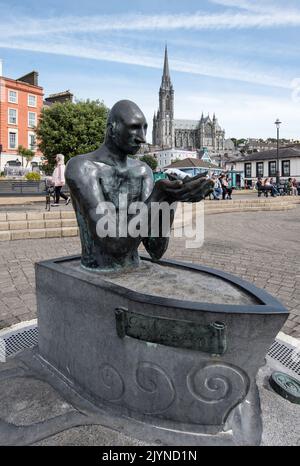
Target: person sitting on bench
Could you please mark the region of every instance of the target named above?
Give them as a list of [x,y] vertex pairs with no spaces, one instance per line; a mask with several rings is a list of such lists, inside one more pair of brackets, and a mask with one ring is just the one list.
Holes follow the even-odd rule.
[[272,192],[271,193],[271,197],[272,195],[273,197],[278,195],[278,192],[273,184],[271,184],[270,178],[266,178],[263,184],[266,197],[268,197],[268,191]]

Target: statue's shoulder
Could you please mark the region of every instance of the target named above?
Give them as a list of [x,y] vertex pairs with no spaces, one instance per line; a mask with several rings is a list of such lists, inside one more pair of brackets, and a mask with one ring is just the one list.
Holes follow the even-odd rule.
[[144,162],[138,159],[136,159],[128,158],[128,166],[129,164],[130,168],[134,168],[139,169],[139,172],[146,176],[152,176],[152,171],[150,167]]
[[66,177],[74,176],[78,175],[83,171],[93,168],[93,153],[86,153],[88,154],[83,154],[75,156],[70,159],[69,160],[66,166]]

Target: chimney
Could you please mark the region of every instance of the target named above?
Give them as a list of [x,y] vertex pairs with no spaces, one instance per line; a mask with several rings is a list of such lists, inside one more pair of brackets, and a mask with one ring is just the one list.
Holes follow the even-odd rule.
[[31,72],[17,79],[19,81],[20,81],[36,86],[38,86],[38,72],[34,71]]

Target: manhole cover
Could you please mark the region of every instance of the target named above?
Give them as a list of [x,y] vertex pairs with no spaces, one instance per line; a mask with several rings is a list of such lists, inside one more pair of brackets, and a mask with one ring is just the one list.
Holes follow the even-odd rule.
[[281,372],[273,372],[270,378],[270,384],[273,389],[281,396],[286,399],[294,403],[300,404],[300,383],[294,378],[288,375]]

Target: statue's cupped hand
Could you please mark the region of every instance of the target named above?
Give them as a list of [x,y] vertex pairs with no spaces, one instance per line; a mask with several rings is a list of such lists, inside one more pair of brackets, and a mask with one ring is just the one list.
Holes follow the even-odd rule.
[[185,178],[183,181],[179,180],[172,181],[168,180],[159,180],[155,185],[154,190],[161,194],[161,201],[176,202],[176,201],[185,202],[197,202],[203,200],[207,196],[213,191],[214,183],[211,179],[207,179],[202,176],[197,175],[197,176],[190,178]]

